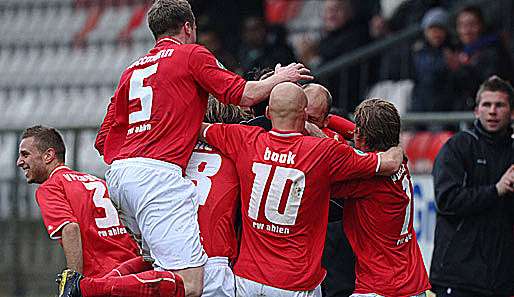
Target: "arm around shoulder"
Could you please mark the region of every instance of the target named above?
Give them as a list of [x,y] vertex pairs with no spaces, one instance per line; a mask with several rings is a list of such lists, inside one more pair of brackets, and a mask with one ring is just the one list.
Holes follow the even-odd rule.
[[388,176],[393,174],[398,171],[403,160],[404,154],[403,150],[400,146],[396,146],[389,149],[385,152],[378,155],[379,159],[379,163],[377,167],[377,175]]

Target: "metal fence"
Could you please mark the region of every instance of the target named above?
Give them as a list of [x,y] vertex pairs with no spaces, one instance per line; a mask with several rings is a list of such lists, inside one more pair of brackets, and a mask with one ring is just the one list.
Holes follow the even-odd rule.
[[[343,113],[351,112],[360,99],[364,98],[375,84],[380,81],[389,80],[396,81],[410,79],[413,67],[411,58],[412,45],[423,36],[420,24],[415,24],[383,39],[359,48],[328,63],[313,72],[314,76],[321,82],[328,86],[334,96],[334,105],[341,109]],[[481,6],[484,11],[485,18],[490,26],[506,34],[506,41],[510,41],[508,45],[512,56],[514,52],[514,0],[457,0],[452,2],[450,15],[455,16],[461,5],[470,4]]]

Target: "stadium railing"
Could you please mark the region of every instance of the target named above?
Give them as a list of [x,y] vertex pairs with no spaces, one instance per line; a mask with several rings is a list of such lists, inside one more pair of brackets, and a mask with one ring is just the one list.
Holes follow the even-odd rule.
[[[341,56],[314,70],[313,74],[320,82],[330,84],[330,82],[337,81],[337,90],[332,89],[337,95],[334,99],[334,106],[342,108],[344,113],[350,111],[345,109],[350,96],[359,96],[356,98],[364,98],[376,82],[387,80],[399,80],[408,79],[412,68],[410,56],[413,43],[422,36],[422,30],[419,24],[415,24],[400,31]],[[467,4],[471,4],[483,7],[487,19],[490,15],[493,27],[510,33],[509,37],[514,40],[514,5],[512,0],[472,0],[470,1],[462,1],[450,11],[450,15],[454,17],[461,6]],[[351,94],[350,84],[355,82],[356,75],[358,78],[358,95]],[[369,67],[378,67],[378,73],[372,73]]]

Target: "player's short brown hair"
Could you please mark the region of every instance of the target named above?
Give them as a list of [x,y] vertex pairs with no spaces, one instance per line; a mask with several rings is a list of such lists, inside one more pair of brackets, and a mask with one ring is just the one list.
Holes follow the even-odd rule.
[[151,31],[156,39],[166,35],[175,35],[179,33],[181,28],[186,22],[190,22],[192,25],[195,21],[195,18],[191,8],[191,6],[187,0],[155,0],[148,13],[148,23]]
[[359,131],[360,136],[364,138],[368,151],[384,151],[399,144],[399,140],[401,125],[399,113],[393,104],[385,100],[381,99],[373,98],[364,101],[358,105],[355,111],[355,121],[356,127]]
[[506,81],[495,75],[493,75],[482,83],[478,91],[476,96],[475,101],[476,106],[478,106],[480,102],[482,93],[486,91],[495,92],[500,92],[505,93],[508,97],[508,101],[510,106],[510,110],[514,108],[514,90],[511,84],[507,81]]
[[204,117],[204,121],[208,123],[216,123],[237,124],[251,119],[251,115],[242,110],[240,107],[231,104],[227,105],[223,104],[214,97],[213,96],[209,96],[208,106]]
[[32,137],[34,138],[36,148],[42,153],[46,151],[51,148],[55,149],[57,159],[61,162],[65,163],[65,158],[66,150],[65,145],[63,139],[61,135],[55,128],[46,127],[39,125],[38,125],[25,129],[20,139],[24,139]]

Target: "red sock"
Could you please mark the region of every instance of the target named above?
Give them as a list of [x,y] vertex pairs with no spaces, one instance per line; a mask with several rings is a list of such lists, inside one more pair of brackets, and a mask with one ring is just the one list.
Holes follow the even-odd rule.
[[143,257],[138,257],[131,259],[121,264],[116,268],[114,269],[104,277],[121,276],[136,273],[152,270],[153,270],[152,264],[149,262],[143,260]]
[[185,293],[182,279],[180,275],[165,271],[155,271],[151,270],[136,274],[131,274],[123,276],[97,279],[89,278],[82,279],[80,283],[81,292],[83,297],[105,297],[105,296],[120,297],[184,297]]

